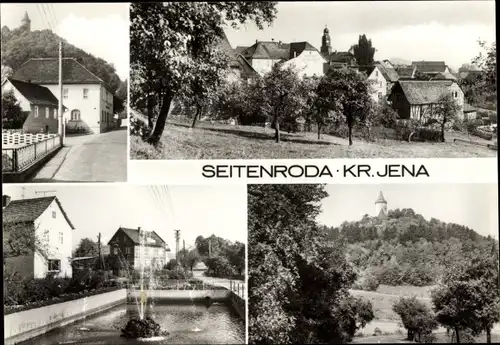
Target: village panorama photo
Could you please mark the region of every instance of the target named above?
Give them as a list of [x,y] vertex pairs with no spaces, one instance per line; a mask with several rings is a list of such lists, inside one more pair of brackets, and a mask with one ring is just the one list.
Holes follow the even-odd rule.
[[419,1],[305,2],[252,2],[198,2],[132,3],[130,7],[130,141],[131,159],[289,159],[322,158],[433,158],[496,157],[497,151],[495,1],[426,1],[424,5]]
[[66,4],[9,4],[1,3],[1,81],[2,103],[2,176],[4,182],[123,182],[127,181],[128,139],[127,133],[128,123],[127,109],[129,68],[129,4],[70,3]]
[[500,292],[498,232],[498,184],[474,184],[391,184],[377,185],[255,184],[248,187],[248,344],[441,343],[500,343]]
[[4,344],[34,345],[77,344],[87,345],[186,344],[245,344],[246,312],[246,251],[247,231],[246,186],[185,186],[108,184],[36,185],[23,186],[10,184],[3,187],[2,210],[4,262]]

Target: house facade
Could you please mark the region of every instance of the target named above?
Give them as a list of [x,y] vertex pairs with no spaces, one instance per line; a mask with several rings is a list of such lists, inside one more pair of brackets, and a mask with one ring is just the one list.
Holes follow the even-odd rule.
[[382,101],[386,98],[387,92],[387,81],[382,72],[380,67],[376,66],[359,66],[358,70],[366,75],[370,85],[371,86],[370,95],[373,101],[377,103]]
[[[27,133],[58,133],[58,126],[59,122],[58,113],[58,100],[52,92],[47,88],[37,84],[29,83],[17,80],[11,78],[7,78],[2,85],[2,94],[6,92],[12,91],[19,103],[19,105],[23,111],[28,112],[28,115],[23,125],[23,131]],[[66,109],[63,105],[63,110]]]
[[9,196],[3,195],[3,212],[4,236],[15,236],[14,232],[20,231],[24,234],[33,234],[38,244],[34,252],[12,257],[6,258],[5,263],[6,268],[17,272],[23,277],[43,278],[50,274],[59,277],[72,277],[71,259],[72,253],[72,231],[75,229],[58,198],[54,196],[19,200],[11,200]]
[[168,261],[170,249],[164,240],[154,231],[146,231],[140,228],[135,229],[120,227],[115,233],[108,244],[110,247],[110,256],[115,256],[122,265],[125,263],[132,269],[141,269],[141,264],[147,267],[162,268]]
[[291,67],[296,70],[300,77],[322,76],[324,73],[324,67],[327,61],[319,51],[307,42],[290,43],[290,59],[283,63],[283,68]]
[[394,86],[389,97],[392,106],[398,113],[400,119],[411,119],[424,122],[434,116],[434,110],[441,96],[445,94],[450,94],[455,101],[460,107],[457,117],[464,120],[464,96],[463,92],[456,82],[449,80],[436,80],[432,81],[410,80],[399,80]]
[[[93,74],[74,58],[64,58],[62,67],[63,81],[63,103],[67,108],[63,115],[67,129],[80,129],[89,133],[103,133],[113,128],[113,95],[102,79]],[[23,64],[12,76],[13,79],[40,85],[49,89],[56,98],[59,99],[59,82],[58,78],[59,62],[57,58],[32,58]]]

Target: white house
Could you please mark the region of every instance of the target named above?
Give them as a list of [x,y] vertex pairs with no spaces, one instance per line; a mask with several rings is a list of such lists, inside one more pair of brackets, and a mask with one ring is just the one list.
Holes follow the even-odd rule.
[[321,77],[324,73],[324,66],[328,61],[319,51],[307,42],[290,43],[290,59],[283,63],[284,68],[291,66],[296,70],[301,77],[306,76],[310,77],[315,75]]
[[[75,58],[64,58],[62,67],[63,81],[63,103],[68,109],[64,114],[65,123],[67,128],[81,128],[90,133],[101,133],[110,130],[113,126],[113,95],[104,81],[95,75],[86,68]],[[57,58],[32,58],[24,63],[12,76],[13,79],[41,85],[47,88],[59,99],[59,62]]]
[[376,66],[360,66],[358,71],[365,73],[370,84],[371,88],[370,96],[374,102],[379,102],[386,98],[387,92],[387,81],[382,72],[380,67]]
[[[7,78],[2,85],[2,93],[12,91],[19,105],[23,111],[28,112],[28,115],[23,125],[23,130],[28,133],[58,133],[58,126],[59,122],[58,117],[58,100],[52,92],[47,88],[37,84],[20,81],[11,78]],[[68,109],[63,107],[63,110]]]
[[72,277],[72,269],[70,264],[72,245],[72,231],[75,229],[57,197],[54,196],[28,199],[12,200],[9,196],[3,195],[3,212],[4,236],[9,236],[11,231],[27,230],[35,232],[33,237],[39,244],[36,251],[29,254],[6,258],[4,267],[18,272],[21,276],[26,277],[44,278],[49,273],[62,277]]

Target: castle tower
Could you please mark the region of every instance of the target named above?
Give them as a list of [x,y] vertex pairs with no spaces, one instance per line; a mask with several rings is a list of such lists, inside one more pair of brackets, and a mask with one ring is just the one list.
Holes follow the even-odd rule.
[[323,32],[321,49],[320,50],[323,55],[327,55],[331,53],[332,51],[330,37],[328,28],[325,26],[324,32]]
[[30,32],[31,29],[31,21],[28,15],[27,11],[26,11],[23,18],[21,22],[21,28],[23,28]]
[[375,212],[376,216],[380,217],[384,217],[387,216],[387,202],[384,197],[382,191],[380,191],[379,195],[375,202]]

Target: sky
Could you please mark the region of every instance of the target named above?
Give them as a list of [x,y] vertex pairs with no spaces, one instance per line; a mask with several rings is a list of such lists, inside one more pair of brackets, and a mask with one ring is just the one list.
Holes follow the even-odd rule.
[[428,220],[435,218],[445,222],[450,222],[466,226],[485,236],[490,235],[498,239],[498,184],[396,184],[374,185],[328,185],[326,189],[329,195],[322,203],[322,212],[318,217],[319,223],[331,226],[338,226],[344,221],[358,221],[366,214],[375,216],[375,202],[381,190],[387,202],[388,210],[394,209],[411,208],[417,213],[422,215]]
[[[232,241],[247,242],[247,202],[246,185],[236,186],[168,186],[168,193],[159,188],[154,192],[151,186],[119,184],[75,184],[60,186],[56,184],[48,185],[25,184],[24,192],[21,185],[4,184],[2,194],[11,196],[12,200],[24,198],[30,198],[56,195],[75,227],[73,234],[73,250],[81,239],[87,237],[96,241],[99,231],[102,235],[102,243],[106,244],[120,226],[131,228],[141,228],[145,230],[153,230],[166,241],[172,251],[175,251],[174,229],[180,229],[181,237],[180,246],[185,239],[186,248],[193,245],[198,234],[208,238],[212,234]],[[49,192],[43,195],[42,191]]]
[[129,5],[125,3],[61,3],[45,4],[43,9],[40,4],[1,4],[1,25],[13,29],[19,26],[26,10],[31,21],[31,31],[49,29],[48,20],[52,24],[54,32],[65,39],[70,43],[93,55],[101,58],[115,66],[117,73],[122,80],[128,78],[129,64]]
[[491,42],[495,40],[495,4],[493,0],[485,1],[391,1],[335,2],[331,1],[319,2],[282,2],[277,5],[278,15],[271,28],[266,25],[261,32],[253,23],[242,26],[237,30],[228,27],[225,32],[234,49],[237,45],[248,46],[254,44],[256,39],[269,41],[273,39],[287,43],[295,41],[307,41],[319,50],[325,25],[329,28],[332,50],[347,51],[352,45],[357,43],[359,35],[366,34],[376,49],[375,60],[392,59],[396,58],[409,61],[426,60],[436,60],[445,61],[451,69],[457,70],[463,63],[470,63],[472,58],[478,55],[479,49],[477,42],[479,38]]

